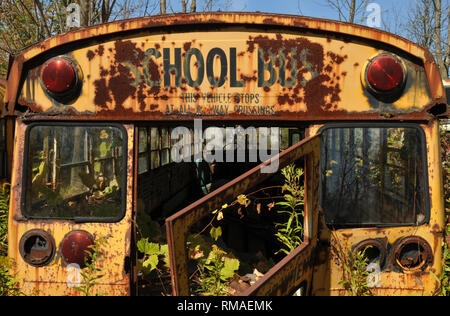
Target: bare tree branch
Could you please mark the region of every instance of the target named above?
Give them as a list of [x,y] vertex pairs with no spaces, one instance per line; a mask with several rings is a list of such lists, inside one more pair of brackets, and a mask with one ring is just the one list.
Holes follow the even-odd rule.
[[42,22],[41,22],[47,34],[46,33],[46,37],[50,37],[51,35],[51,33],[46,21],[46,18],[43,12],[42,5],[40,1],[38,0],[34,0],[35,3],[37,7],[42,20]]

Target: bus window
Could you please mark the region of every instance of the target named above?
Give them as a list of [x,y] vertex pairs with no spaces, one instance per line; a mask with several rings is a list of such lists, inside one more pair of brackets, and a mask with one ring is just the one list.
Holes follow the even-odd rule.
[[151,169],[159,168],[160,164],[160,133],[158,128],[155,127],[150,129],[150,140],[151,138],[150,146],[150,153]]
[[34,124],[28,128],[26,140],[26,186],[23,204],[23,211],[25,216],[31,218],[58,218],[62,219],[91,218],[99,217],[105,221],[120,219],[124,212],[123,182],[125,178],[124,169],[126,155],[123,155],[125,143],[125,133],[120,127],[106,126],[77,126],[69,124],[53,125],[44,125]]
[[424,157],[424,136],[419,128],[408,126],[391,128],[390,127],[332,127],[325,130],[323,135],[321,187],[322,191],[322,200],[326,223],[332,226],[382,226],[415,225],[424,223],[427,213],[425,192],[426,186],[426,165]]
[[160,131],[161,138],[160,145],[160,154],[161,166],[163,166],[169,164],[171,160],[170,159],[170,143],[171,145],[170,138],[169,129],[167,128],[161,128]]
[[304,131],[303,129],[295,128],[281,128],[280,131],[280,150],[284,150],[293,145],[301,141],[304,137]]
[[139,149],[138,168],[138,173],[140,174],[144,173],[148,171],[148,137],[147,128],[139,128],[138,131],[138,145]]

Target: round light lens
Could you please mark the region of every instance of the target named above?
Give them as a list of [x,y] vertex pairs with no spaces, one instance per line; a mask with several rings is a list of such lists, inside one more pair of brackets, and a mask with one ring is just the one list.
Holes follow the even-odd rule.
[[46,89],[50,92],[58,94],[59,93],[63,93],[70,90],[75,86],[76,82],[76,72],[73,66],[67,59],[56,57],[47,62],[43,67],[42,71],[41,76],[42,81]]
[[392,56],[388,55],[383,55],[373,59],[368,66],[367,71],[367,80],[371,87],[375,90],[381,92],[389,92],[394,90],[398,88],[403,84],[404,78],[404,71],[400,61]]
[[428,265],[432,263],[433,259],[432,249],[428,242],[422,238],[417,236],[410,236],[399,240],[394,244],[391,251],[392,261],[397,267],[407,272],[411,271],[424,270]]
[[87,259],[89,258],[89,253],[91,250],[90,246],[94,245],[94,241],[91,235],[84,231],[72,231],[64,237],[61,246],[61,253],[64,260],[67,264],[77,264],[81,267],[84,267]]
[[25,262],[33,266],[37,267],[41,267],[49,264],[52,260],[56,252],[56,248],[54,240],[52,236],[47,232],[41,229],[32,229],[24,234],[21,238],[19,245],[19,250]]
[[368,262],[368,264],[373,263],[379,263],[380,267],[384,266],[385,260],[387,255],[387,251],[385,246],[380,240],[374,239],[368,239],[362,241],[355,246],[354,249],[357,252],[364,252],[366,258]]

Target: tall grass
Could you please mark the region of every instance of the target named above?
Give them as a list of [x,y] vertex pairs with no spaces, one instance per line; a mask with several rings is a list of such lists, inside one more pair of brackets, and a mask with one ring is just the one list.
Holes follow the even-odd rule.
[[8,220],[9,201],[10,193],[10,187],[8,183],[4,183],[4,184],[0,186],[0,256],[6,256],[8,247],[7,244]]

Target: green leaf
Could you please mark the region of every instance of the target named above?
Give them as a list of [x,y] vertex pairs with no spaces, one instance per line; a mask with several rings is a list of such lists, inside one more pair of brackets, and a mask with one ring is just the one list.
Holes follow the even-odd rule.
[[150,272],[151,271],[157,267],[158,263],[158,255],[154,254],[155,255],[151,255],[148,259],[143,262],[143,267],[145,268],[149,268]]
[[216,241],[217,241],[220,236],[222,236],[222,230],[220,226],[216,227],[212,227],[210,231],[210,234],[212,238]]
[[169,254],[168,244],[163,244],[165,245],[161,245],[160,252],[160,254],[165,255],[165,256]]
[[292,205],[287,202],[279,201],[281,202],[277,202],[276,205],[288,207],[292,207],[290,206]]
[[159,244],[155,243],[149,242],[147,238],[145,239],[140,239],[137,243],[138,250],[142,253],[149,255],[158,254],[160,253],[160,248]]
[[232,258],[225,257],[224,260],[224,267],[221,269],[220,274],[221,278],[224,280],[226,280],[234,276],[235,271],[239,269],[239,260]]
[[112,144],[108,144],[105,142],[103,142],[99,145],[98,150],[99,148],[100,157],[102,158],[106,157],[111,148]]
[[237,201],[240,205],[245,206],[247,207],[250,203],[250,200],[245,196],[247,195],[242,194],[238,196],[236,200],[237,200]]

